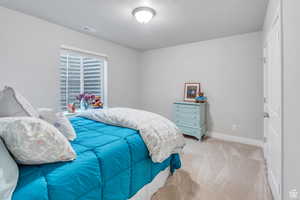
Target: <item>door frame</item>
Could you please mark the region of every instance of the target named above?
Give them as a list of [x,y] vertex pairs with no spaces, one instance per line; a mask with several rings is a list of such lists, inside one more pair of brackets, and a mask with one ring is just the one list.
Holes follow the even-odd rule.
[[267,104],[268,98],[268,94],[267,90],[268,86],[268,78],[267,80],[268,74],[268,38],[267,41],[264,45],[263,48],[263,87],[263,106],[264,116],[263,121],[264,127],[263,132],[264,130],[263,146],[263,150],[265,159],[268,164],[269,155],[268,148],[268,129],[267,131],[268,125],[268,118],[265,116],[268,112],[268,108]]
[[[267,84],[268,84],[268,80],[265,80],[266,77],[268,77],[269,69],[268,50],[268,46],[270,42],[270,38],[274,28],[279,22],[280,30],[279,29],[280,37],[281,64],[280,62],[281,68],[281,109],[279,115],[280,113],[281,119],[281,146],[280,157],[281,163],[280,161],[281,172],[279,185],[279,189],[276,185],[274,181],[274,178],[270,172],[269,164],[270,165],[271,164],[269,161],[270,157],[269,146],[269,138],[268,129],[265,129],[269,127],[268,126],[269,119],[264,117],[264,142],[263,149],[266,162],[267,166],[267,169],[268,181],[270,185],[274,199],[275,200],[282,200],[283,196],[282,192],[283,190],[283,186],[282,182],[283,178],[283,165],[282,167],[283,159],[283,104],[283,83],[282,85],[283,77],[283,67],[282,44],[282,24],[281,11],[280,7],[279,7],[276,12],[272,21],[272,23],[271,27],[266,36],[264,45],[263,46],[263,55],[264,61],[263,65],[264,69],[263,68],[264,76],[263,74],[264,80],[264,97],[263,101],[264,103],[264,112],[270,112],[268,106],[267,102],[269,101],[268,96],[266,89],[268,89],[268,85],[267,85],[265,89],[265,84]],[[266,96],[267,99],[265,99]]]

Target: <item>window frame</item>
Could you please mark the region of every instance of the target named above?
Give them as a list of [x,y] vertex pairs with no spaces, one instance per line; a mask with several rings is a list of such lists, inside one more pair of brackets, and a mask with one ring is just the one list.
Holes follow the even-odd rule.
[[[102,98],[101,96],[104,106],[102,107],[107,108],[108,106],[108,78],[107,80],[108,72],[108,56],[107,56],[103,54],[91,51],[81,49],[74,47],[63,45],[62,44],[60,48],[59,61],[61,56],[62,55],[79,56],[84,57],[82,56],[94,58],[103,61],[103,79],[101,79],[103,90],[102,92],[103,94]],[[81,67],[80,70],[81,75],[80,78],[80,93],[83,93],[84,91],[84,80],[83,71],[84,71],[83,67]],[[81,59],[81,66],[84,66],[83,65],[82,61],[83,62]],[[61,105],[60,108],[61,110]]]

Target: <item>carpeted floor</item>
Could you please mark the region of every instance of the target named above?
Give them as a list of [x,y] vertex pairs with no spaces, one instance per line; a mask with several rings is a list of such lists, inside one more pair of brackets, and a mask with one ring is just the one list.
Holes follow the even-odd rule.
[[187,144],[182,155],[182,169],[178,170],[174,175],[169,177],[166,185],[153,195],[152,200],[273,200],[267,181],[265,163],[263,158],[262,149],[254,146],[247,145],[236,143],[226,142],[214,139],[208,139],[201,143],[192,139],[186,139]]

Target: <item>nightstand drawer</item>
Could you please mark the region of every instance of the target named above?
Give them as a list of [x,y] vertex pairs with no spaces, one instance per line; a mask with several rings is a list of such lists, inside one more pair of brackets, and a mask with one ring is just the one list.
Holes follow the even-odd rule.
[[190,114],[199,114],[200,112],[200,108],[196,107],[194,107],[188,106],[190,107],[175,106],[175,112],[179,113]]
[[181,126],[189,127],[194,128],[200,128],[200,124],[201,125],[199,120],[186,120],[182,119],[178,118],[180,119],[177,118],[175,121],[176,125]]
[[183,121],[201,121],[201,116],[200,114],[186,113],[179,112],[175,112],[175,119]]
[[175,104],[175,105],[177,109],[181,109],[185,110],[187,109],[190,110],[188,109],[193,110],[200,110],[200,106],[197,105],[197,106],[186,105],[182,104]]
[[201,139],[202,135],[203,135],[202,132],[201,128],[193,128],[182,126],[178,126],[180,130],[181,130],[183,134],[196,137],[196,138]]

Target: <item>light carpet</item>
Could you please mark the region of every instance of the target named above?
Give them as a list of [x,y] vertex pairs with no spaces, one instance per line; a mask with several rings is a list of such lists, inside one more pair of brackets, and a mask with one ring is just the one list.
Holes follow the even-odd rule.
[[152,200],[273,200],[267,180],[265,161],[264,161],[262,149],[258,147],[213,139],[208,139],[203,142],[199,142],[192,139],[186,139],[187,144],[182,155],[182,168],[174,173],[174,175],[169,177],[165,186],[160,189],[153,195]]

